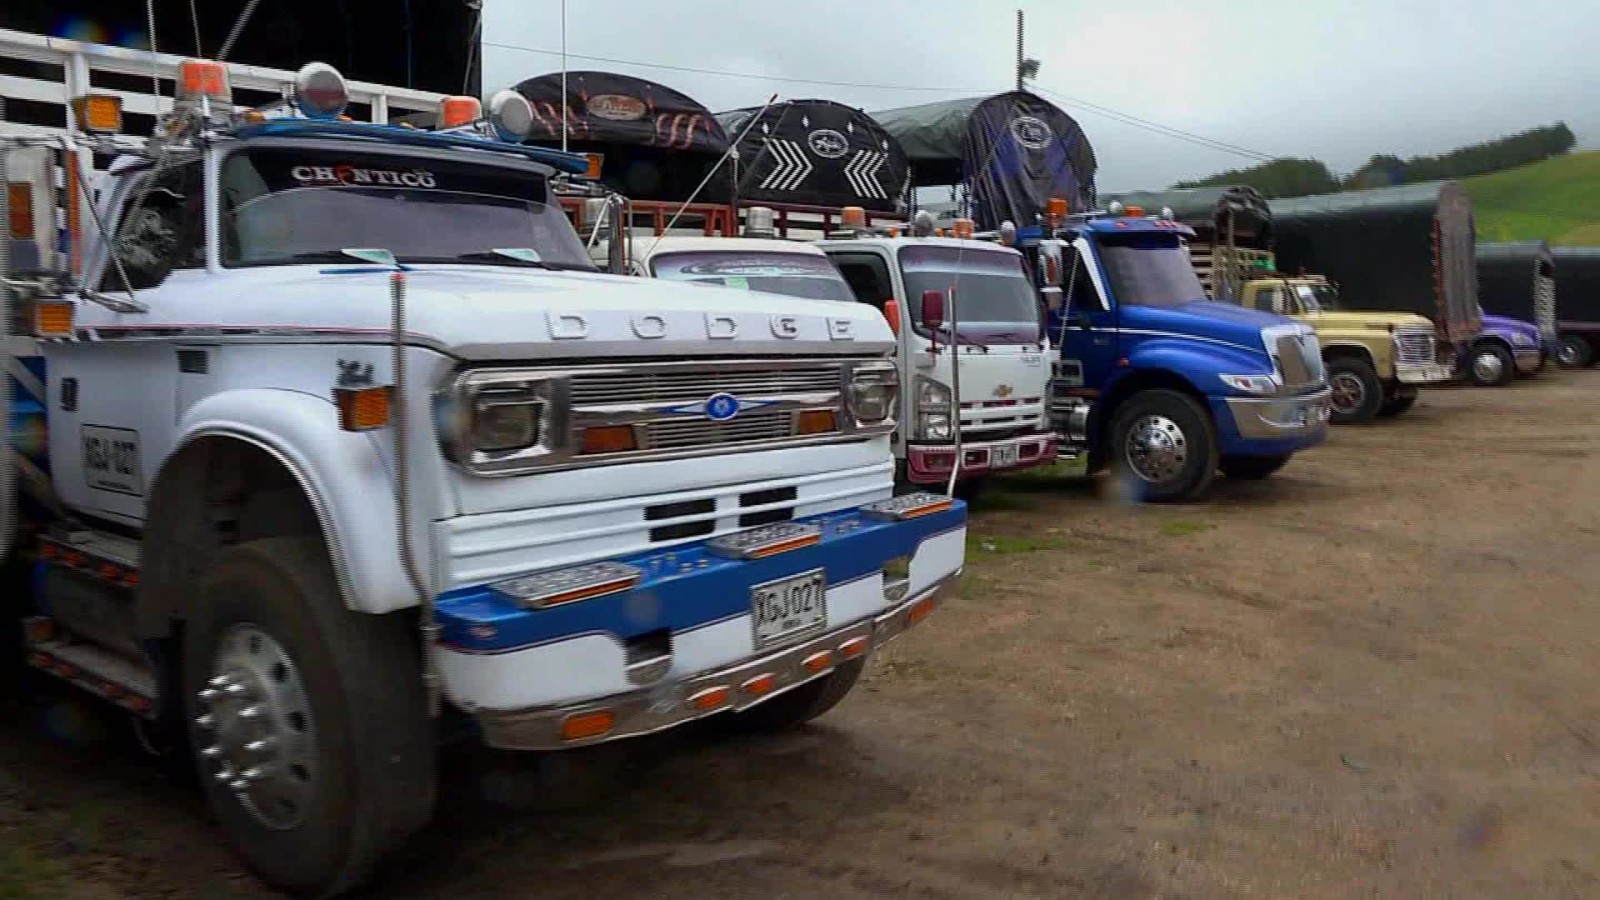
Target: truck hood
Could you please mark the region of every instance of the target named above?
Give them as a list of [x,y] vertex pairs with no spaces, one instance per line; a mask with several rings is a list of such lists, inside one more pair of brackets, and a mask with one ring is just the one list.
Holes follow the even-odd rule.
[[1483,332],[1508,335],[1519,333],[1527,335],[1533,338],[1535,344],[1539,343],[1540,331],[1534,323],[1497,315],[1485,314],[1482,318],[1482,328]]
[[[672,356],[721,356],[743,354],[883,354],[895,345],[883,316],[870,306],[843,302],[808,300],[752,291],[583,272],[558,272],[477,266],[414,266],[407,274],[406,330],[412,339],[466,360],[522,360],[565,357]],[[364,267],[274,267],[239,271],[236,309],[271,310],[266,326],[382,332],[390,327],[389,271]],[[370,303],[351,303],[356,296],[370,297]]]
[[1354,330],[1367,329],[1383,331],[1405,327],[1425,328],[1431,331],[1434,327],[1432,321],[1420,315],[1402,312],[1328,311],[1306,315],[1300,319],[1318,329],[1343,330]]
[[1192,301],[1171,307],[1126,306],[1121,308],[1120,325],[1124,330],[1148,330],[1184,335],[1236,344],[1254,351],[1265,353],[1262,335],[1263,329],[1301,329],[1295,321],[1286,317],[1229,304],[1206,301]]

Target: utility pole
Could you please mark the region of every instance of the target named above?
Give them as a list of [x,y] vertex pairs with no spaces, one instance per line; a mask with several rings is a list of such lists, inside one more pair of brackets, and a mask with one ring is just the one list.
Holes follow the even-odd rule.
[[1025,80],[1024,75],[1025,69],[1024,36],[1024,11],[1020,7],[1016,11],[1016,91],[1025,91]]

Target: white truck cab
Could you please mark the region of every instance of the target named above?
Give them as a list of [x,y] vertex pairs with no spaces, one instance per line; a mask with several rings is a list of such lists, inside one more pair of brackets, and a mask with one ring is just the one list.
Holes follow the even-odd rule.
[[[1020,252],[1000,244],[968,239],[861,230],[824,239],[819,245],[840,271],[858,301],[881,311],[897,335],[902,396],[895,450],[905,479],[914,484],[942,484],[950,477],[960,452],[958,477],[964,479],[1055,462],[1058,441],[1048,422],[1049,344],[1042,323],[1042,313]],[[959,405],[959,436],[951,431],[951,404]]]
[[192,751],[209,801],[248,866],[278,890],[321,896],[347,889],[430,815],[438,712],[467,719],[496,748],[554,750],[649,733],[717,713],[758,728],[787,727],[822,713],[846,694],[871,652],[922,619],[953,589],[964,562],[965,505],[931,493],[894,496],[891,442],[899,408],[895,337],[879,314],[859,305],[628,279],[598,272],[551,194],[551,182],[585,167],[583,158],[496,140],[531,114],[519,96],[496,95],[483,115],[434,133],[337,120],[344,82],[326,65],[284,74],[289,117],[235,113],[221,63],[189,61],[176,73],[181,101],[156,140],[114,163],[90,192],[84,157],[111,144],[91,134],[0,135],[0,159],[28,160],[33,197],[69,185],[68,252],[55,254],[54,217],[10,220],[30,232],[31,270],[0,272],[1,299],[26,331],[4,343],[16,398],[6,410],[4,594],[23,598],[27,662],[127,709],[150,731]]

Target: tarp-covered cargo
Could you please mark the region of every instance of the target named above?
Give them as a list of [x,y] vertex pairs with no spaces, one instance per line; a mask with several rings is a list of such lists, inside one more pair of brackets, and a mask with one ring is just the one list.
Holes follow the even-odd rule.
[[1480,305],[1487,313],[1535,323],[1547,339],[1554,340],[1556,333],[1557,305],[1557,275],[1554,258],[1548,245],[1543,241],[1479,243],[1476,250]]
[[1467,342],[1480,331],[1473,210],[1466,192],[1454,182],[1433,182],[1373,190],[1270,200],[1278,270],[1287,273],[1305,272],[1326,275],[1338,283],[1341,303],[1353,309],[1412,311],[1432,319],[1446,341]]
[[1033,224],[1053,197],[1065,198],[1073,212],[1089,210],[1095,205],[1094,179],[1097,166],[1094,151],[1081,127],[1061,109],[1030,92],[1014,91],[987,97],[965,98],[873,113],[873,117],[901,144],[910,161],[912,182],[915,186],[960,185],[965,189],[979,229],[993,229],[1006,219],[1023,226]]
[[1120,202],[1127,206],[1141,206],[1147,215],[1153,215],[1170,208],[1174,219],[1193,228],[1196,233],[1196,240],[1208,243],[1226,243],[1230,232],[1238,246],[1270,250],[1272,238],[1272,214],[1267,200],[1254,188],[1247,185],[1226,186],[1164,191],[1142,191],[1101,197],[1101,203]]
[[725,112],[716,114],[730,140],[738,141],[735,195],[740,202],[833,207],[858,206],[883,213],[903,210],[908,174],[907,157],[900,145],[868,113],[831,101],[811,98]]
[[1559,298],[1558,321],[1595,325],[1600,322],[1600,247],[1553,247],[1552,252],[1557,274],[1557,289]]
[[[597,152],[605,154],[601,181],[634,199],[684,201],[729,148],[729,138],[715,116],[701,104],[679,91],[647,80],[609,72],[569,71],[566,75],[566,94],[562,94],[562,75],[558,72],[527,79],[514,86],[533,106],[534,124],[526,143],[560,147],[564,119],[568,147],[575,152]],[[696,199],[701,202],[727,202],[732,175],[721,170]]]

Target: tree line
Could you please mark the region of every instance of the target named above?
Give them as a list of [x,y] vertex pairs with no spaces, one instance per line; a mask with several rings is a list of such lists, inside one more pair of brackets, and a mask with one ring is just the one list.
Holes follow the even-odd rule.
[[1417,156],[1406,159],[1390,154],[1378,154],[1346,178],[1336,177],[1323,162],[1314,159],[1282,158],[1246,168],[1231,170],[1199,180],[1177,182],[1173,187],[1186,188],[1249,184],[1268,198],[1282,198],[1476,176],[1529,164],[1568,152],[1576,145],[1576,137],[1563,121],[1551,125],[1459,148],[1438,156]]

